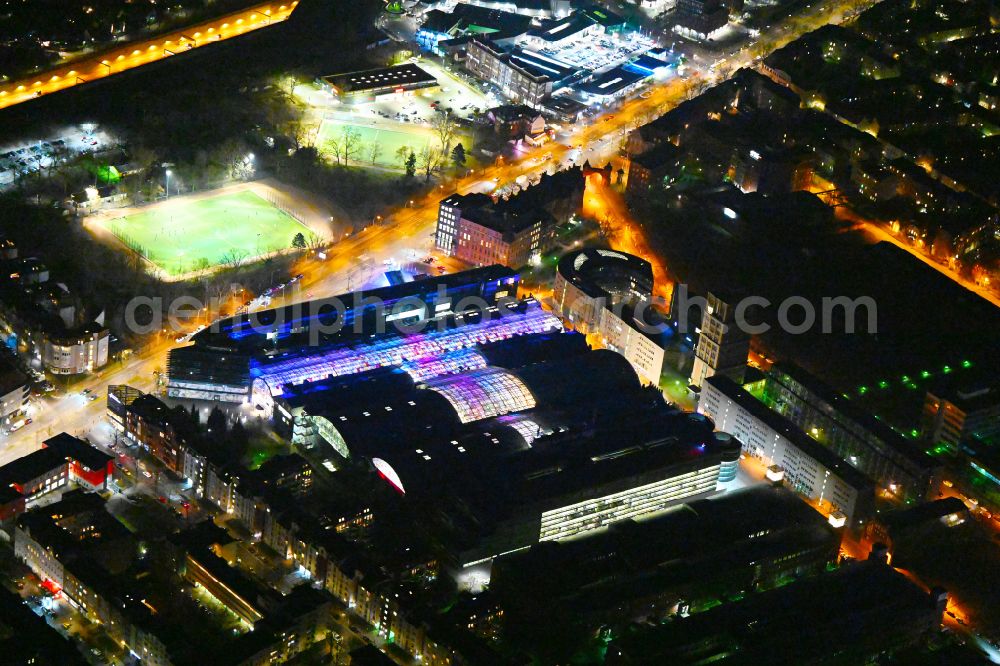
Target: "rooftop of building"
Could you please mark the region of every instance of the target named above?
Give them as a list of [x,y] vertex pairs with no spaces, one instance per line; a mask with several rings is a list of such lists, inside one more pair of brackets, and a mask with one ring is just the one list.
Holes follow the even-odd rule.
[[878,562],[868,561],[844,566],[832,572],[812,577],[772,590],[748,595],[743,600],[726,604],[622,637],[608,646],[609,664],[693,664],[722,652],[729,653],[731,662],[740,664],[775,663],[775,645],[782,645],[779,663],[805,663],[838,654],[845,658],[853,648],[864,649],[897,631],[937,624],[940,619],[930,596],[900,573]]
[[622,66],[617,66],[577,86],[580,91],[587,94],[597,96],[605,96],[614,95],[634,84],[648,77],[648,73],[641,71],[627,69]]
[[648,296],[652,291],[654,280],[652,265],[640,257],[616,250],[601,248],[586,248],[581,250],[569,253],[560,258],[557,267],[557,273],[565,280],[593,298],[611,298],[613,293],[628,287],[623,281],[634,284],[636,289],[643,291]]
[[846,483],[858,491],[872,490],[874,486],[872,480],[801,430],[798,426],[780,414],[770,409],[729,377],[722,375],[716,375],[707,379],[706,382],[779,434],[787,439],[801,451],[837,475]]
[[509,51],[509,61],[536,79],[545,78],[554,82],[560,82],[576,74],[579,70],[575,67],[552,56],[543,54],[533,50],[520,47],[515,47]]
[[506,39],[523,34],[528,31],[531,25],[531,17],[515,13],[459,2],[449,13],[436,9],[427,12],[421,29],[442,34],[487,34],[494,39]]
[[[280,338],[291,337],[291,331],[308,330],[312,325],[333,326],[346,308],[348,314],[355,313],[355,305],[363,305],[363,299],[381,302],[387,310],[404,298],[434,295],[439,291],[473,293],[498,284],[516,284],[520,276],[512,269],[499,265],[492,265],[369,290],[361,290],[324,299],[319,299],[258,312],[239,315],[222,320],[192,337],[196,345],[208,349],[225,349],[244,346],[248,353],[260,352],[268,341],[268,334],[277,330]],[[337,334],[350,334],[352,326],[344,326]]]
[[55,554],[65,564],[68,560],[83,557],[102,544],[116,543],[131,536],[131,532],[107,511],[104,499],[95,493],[84,493],[78,489],[64,494],[58,502],[38,508],[19,517],[17,525],[30,532],[32,538]]
[[11,462],[0,468],[0,485],[5,486],[16,484],[20,485],[37,478],[67,463],[68,459],[75,460],[91,471],[104,469],[112,458],[83,441],[64,433],[44,441],[41,448]]
[[0,396],[5,396],[15,391],[20,390],[27,386],[28,378],[24,373],[19,370],[6,358],[0,356]]
[[597,534],[565,542],[542,542],[521,553],[506,557],[496,564],[491,589],[504,598],[510,594],[541,600],[564,598],[577,613],[614,605],[653,591],[708,582],[717,576],[727,576],[736,568],[750,568],[773,557],[814,548],[835,554],[841,537],[825,519],[794,494],[781,488],[757,486],[713,499],[698,500],[641,522],[624,520]]
[[565,17],[542,22],[542,25],[529,31],[529,36],[548,42],[557,42],[574,36],[586,29],[591,27],[597,22],[587,14],[581,11],[577,11]]
[[114,458],[102,452],[87,442],[63,432],[43,441],[43,447],[52,449],[60,454],[81,464],[90,471],[105,470],[107,466]]
[[391,87],[409,85],[431,85],[437,82],[434,76],[413,63],[407,63],[399,65],[375,69],[357,71],[340,74],[324,76],[323,79],[340,93],[360,92]]
[[903,530],[914,527],[955,514],[967,515],[969,511],[963,501],[956,497],[945,498],[921,503],[916,506],[881,512],[877,517],[877,521],[885,526],[890,530]]
[[982,410],[1000,409],[1000,382],[991,377],[958,377],[954,375],[946,375],[935,380],[928,390],[928,394],[950,402],[967,415]]
[[779,378],[783,374],[800,384],[813,394],[831,406],[843,417],[850,420],[878,438],[895,452],[926,469],[932,469],[940,465],[919,447],[912,445],[901,435],[860,405],[834,390],[819,379],[804,369],[790,362],[781,362],[771,367],[770,374]]

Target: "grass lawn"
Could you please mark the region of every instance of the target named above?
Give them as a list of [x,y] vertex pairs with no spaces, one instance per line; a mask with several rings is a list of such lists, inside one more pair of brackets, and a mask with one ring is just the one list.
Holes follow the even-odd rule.
[[[322,123],[317,145],[322,152],[328,152],[324,147],[327,141],[340,137],[345,128],[351,127],[360,134],[362,147],[355,159],[362,164],[371,164],[368,147],[374,142],[379,142],[382,150],[375,162],[376,166],[402,168],[395,152],[402,146],[407,146],[419,154],[420,149],[429,143],[433,146],[437,146],[437,140],[430,128],[415,125],[412,132],[393,130],[356,125],[327,120]],[[467,153],[471,148],[471,141],[467,136],[460,134],[455,139],[464,145]]]
[[290,247],[296,233],[308,234],[308,228],[251,190],[192,201],[178,199],[126,217],[108,221],[104,223],[117,237],[169,274],[176,275],[218,265],[229,252],[236,251],[253,257]]

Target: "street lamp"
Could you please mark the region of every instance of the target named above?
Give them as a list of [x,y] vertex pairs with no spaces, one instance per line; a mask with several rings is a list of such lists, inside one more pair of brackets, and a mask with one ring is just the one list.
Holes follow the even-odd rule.
[[172,175],[172,171],[168,168],[165,173],[166,178],[165,189],[165,198],[169,198],[169,188],[170,176]]

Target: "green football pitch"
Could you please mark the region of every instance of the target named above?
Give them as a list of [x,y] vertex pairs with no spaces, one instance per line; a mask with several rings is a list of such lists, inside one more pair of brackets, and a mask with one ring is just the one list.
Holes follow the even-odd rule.
[[308,235],[310,230],[289,214],[276,207],[254,192],[244,191],[191,201],[179,200],[166,202],[148,210],[105,222],[105,226],[126,245],[172,276],[224,264],[229,256],[251,258],[290,247],[297,232]]

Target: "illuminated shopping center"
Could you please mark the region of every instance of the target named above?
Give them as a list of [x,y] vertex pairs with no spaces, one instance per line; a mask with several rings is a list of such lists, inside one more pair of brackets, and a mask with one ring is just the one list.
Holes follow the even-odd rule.
[[726,435],[715,433],[712,422],[700,415],[681,412],[667,405],[655,388],[643,387],[627,360],[608,350],[590,351],[582,334],[552,331],[515,336],[445,355],[437,361],[406,361],[393,366],[292,385],[274,399],[276,424],[298,449],[336,469],[351,465],[366,467],[403,503],[414,503],[429,520],[442,519],[441,534],[454,566],[471,566],[544,540],[564,539],[625,519],[652,515],[678,503],[713,493],[735,477],[740,445]]
[[[229,373],[253,385],[248,397],[255,413],[272,419],[275,427],[298,450],[331,471],[349,468],[367,473],[389,502],[400,502],[438,524],[435,529],[451,566],[471,566],[544,540],[562,540],[622,520],[655,514],[673,505],[715,492],[735,477],[740,444],[715,431],[710,419],[669,406],[655,387],[643,386],[630,363],[615,352],[589,349],[584,335],[565,331],[560,320],[531,298],[504,302],[517,296],[518,276],[507,268],[495,266],[373,291],[387,307],[377,308],[348,294],[342,302],[358,304],[336,314],[310,307],[262,313],[256,322],[237,317],[196,338],[187,358],[217,358],[219,364],[239,362],[241,371]],[[220,372],[213,364],[171,356],[171,386],[198,386],[198,372]],[[331,317],[360,324],[330,332]],[[219,390],[206,375],[199,390]],[[461,307],[473,295],[478,307]],[[408,326],[385,325],[401,320]]]

